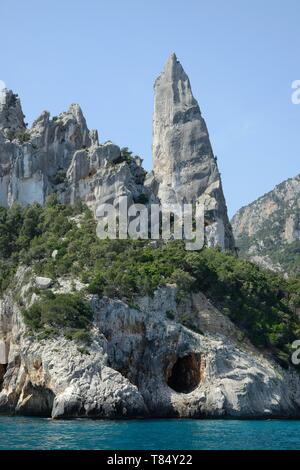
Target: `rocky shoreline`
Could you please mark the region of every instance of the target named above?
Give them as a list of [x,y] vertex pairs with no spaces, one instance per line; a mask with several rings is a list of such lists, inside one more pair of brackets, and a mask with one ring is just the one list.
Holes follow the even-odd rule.
[[[27,416],[46,416],[55,419],[88,418],[118,419],[140,417],[163,418],[243,418],[300,417],[300,375],[289,363],[289,347],[299,326],[294,320],[297,298],[283,302],[291,293],[282,292],[282,284],[247,265],[232,266],[236,251],[216,157],[213,152],[206,125],[186,74],[173,53],[155,83],[153,127],[153,170],[147,174],[140,158],[110,142],[100,144],[97,132],[89,130],[79,105],[72,104],[68,111],[53,117],[45,110],[28,129],[18,96],[6,88],[0,94],[0,208],[3,214],[1,225],[0,286],[3,294],[0,300],[0,413]],[[127,248],[114,247],[98,270],[87,269],[97,264],[87,251],[93,246],[95,258],[104,259],[106,244],[99,249],[89,231],[96,237],[93,212],[98,204],[107,203],[114,205],[121,197],[148,207],[152,203],[191,203],[204,207],[205,245],[217,253],[230,252],[231,259],[221,259],[222,271],[214,270],[220,259],[214,258],[181,262],[186,253],[175,252],[168,266],[161,261],[169,255],[160,252],[161,260],[153,255],[157,242],[151,242],[140,252],[132,252],[127,265],[121,263]],[[92,312],[89,343],[65,337],[61,320],[55,326],[55,334],[39,337],[25,324],[23,313],[40,299],[42,290],[70,293],[79,290]],[[212,287],[217,282],[226,305],[223,313],[201,290],[207,283],[206,274]],[[77,203],[92,211],[84,231],[75,232],[83,223],[83,214],[69,216]],[[247,325],[255,345],[255,335],[261,337],[264,350],[258,350],[247,338]],[[185,284],[185,295],[178,300],[178,284],[173,275]],[[298,218],[287,227],[288,234],[298,234]],[[84,291],[82,284],[85,274],[96,290]],[[243,331],[232,322],[250,316]],[[282,362],[276,361],[272,351],[281,354]],[[114,270],[110,270],[115,253],[120,255],[115,261]],[[47,267],[55,281],[41,277],[48,275]],[[55,231],[48,231],[55,217]],[[84,249],[77,243],[78,239],[85,241]],[[135,256],[140,257],[140,265],[135,265]],[[64,305],[59,311],[64,320]],[[25,216],[22,207],[30,207]],[[234,225],[242,225],[238,217]],[[80,257],[72,256],[77,249]],[[234,313],[230,319],[230,307]]]
[[[158,289],[153,297],[140,297],[134,308],[120,300],[90,296],[90,301],[94,314],[91,344],[83,350],[74,342],[61,337],[38,341],[26,332],[20,309],[15,300],[17,290],[26,298],[34,278],[28,279],[28,271],[20,269],[17,275],[14,289],[7,292],[1,301],[0,325],[1,345],[5,344],[8,355],[0,393],[0,414],[32,416],[44,416],[56,419],[83,418],[115,419],[144,417],[159,418],[236,418],[240,419],[280,417],[291,418],[300,417],[300,380],[298,372],[283,369],[269,357],[259,352],[248,340],[240,341],[240,332],[230,320],[215,308],[202,293],[193,294],[180,303],[176,302],[176,286],[171,285]],[[182,324],[184,313],[192,320],[188,327]],[[29,304],[35,300],[34,295],[28,298]]]

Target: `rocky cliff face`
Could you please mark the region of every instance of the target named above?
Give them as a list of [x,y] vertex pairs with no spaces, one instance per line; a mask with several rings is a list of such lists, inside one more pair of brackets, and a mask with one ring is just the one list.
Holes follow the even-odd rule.
[[249,205],[239,210],[232,220],[232,225],[237,246],[239,247],[242,255],[246,256],[265,267],[290,273],[300,272],[300,175],[287,180],[274,188],[274,190],[263,196]]
[[78,198],[93,208],[99,203],[112,202],[122,196],[127,196],[130,202],[137,201],[142,194],[145,200],[167,202],[195,202],[204,203],[206,210],[206,236],[209,247],[219,245],[224,249],[232,249],[234,244],[217,163],[212,151],[206,126],[197,103],[192,94],[189,80],[174,54],[167,62],[165,69],[155,83],[155,102],[153,122],[153,152],[154,172],[146,175],[139,159],[126,160],[122,159],[119,147],[109,142],[99,145],[97,131],[89,131],[80,107],[75,104],[71,105],[68,111],[51,118],[49,112],[45,111],[37,118],[30,129],[26,127],[19,98],[11,91],[5,90],[1,93],[0,106],[0,206],[9,207],[15,202],[26,204],[36,202],[43,204],[49,194],[55,192],[63,203],[74,203]]
[[79,198],[92,207],[98,202],[112,202],[117,196],[126,195],[132,200],[141,193],[148,193],[147,189],[143,187],[145,172],[133,158],[130,164],[121,161],[120,148],[110,142],[99,145],[97,132],[89,130],[79,105],[72,104],[67,112],[62,113],[57,117],[51,118],[47,111],[43,112],[34,122],[31,129],[27,129],[23,120],[23,115],[18,97],[8,90],[2,92],[0,111],[0,206],[11,206],[15,201],[23,205],[35,202],[43,204],[48,195],[55,192],[61,201],[67,203],[72,203]]
[[[300,381],[298,373],[284,370],[269,358],[260,353],[247,341],[240,342],[241,332],[200,293],[191,295],[178,304],[176,300],[176,287],[171,285],[158,289],[153,297],[140,297],[134,307],[120,300],[91,296],[90,301],[94,314],[94,318],[91,345],[82,349],[78,344],[63,337],[39,341],[26,333],[16,295],[21,293],[27,304],[34,302],[36,294],[32,294],[33,277],[30,270],[19,269],[13,287],[1,300],[0,329],[1,362],[0,375],[0,412],[25,415],[51,416],[55,418],[88,417],[104,418],[145,416],[160,417],[229,417],[300,416]],[[65,290],[66,283],[62,281]]]
[[156,81],[154,88],[155,92],[153,122],[153,171],[156,182],[157,194],[160,200],[166,203],[200,202],[205,204],[207,228],[206,232],[208,244],[212,246],[219,244],[223,249],[232,249],[234,244],[222,187],[221,179],[216,160],[212,149],[206,124],[201,114],[199,106],[192,93],[189,79],[182,66],[173,53],[168,60],[163,71]]
[[[294,368],[283,369],[267,352],[258,351],[238,328],[200,292],[188,294],[179,300],[177,286],[169,285],[156,289],[153,296],[136,297],[134,306],[125,301],[81,293],[90,303],[93,313],[91,344],[85,345],[60,335],[40,340],[26,329],[21,311],[36,302],[42,289],[55,292],[67,292],[84,287],[78,279],[55,278],[54,284],[48,279],[36,278],[30,267],[19,267],[14,279],[0,300],[0,412],[25,415],[51,416],[55,418],[90,417],[102,418],[147,416],[156,417],[237,417],[300,416],[300,377]],[[79,105],[71,105],[68,111],[52,118],[44,111],[30,129],[26,128],[19,98],[7,89],[0,99],[0,206],[10,206],[16,201],[24,205],[37,201],[43,205],[48,194],[55,192],[63,203],[74,203],[78,198],[93,208],[99,202],[113,202],[117,197],[125,195],[134,202],[143,194],[147,200],[160,200],[164,202],[204,202],[206,209],[206,238],[210,246],[218,245],[229,250],[234,244],[219,173],[205,123],[191,91],[189,80],[174,54],[168,61],[165,70],[156,82],[153,139],[154,171],[146,176],[139,158],[124,158],[118,146],[110,142],[99,144],[97,132],[89,130]],[[266,216],[270,222],[274,214],[274,229],[280,228],[281,242],[291,246],[298,240],[299,176],[276,190],[276,198],[267,196],[255,207],[235,217],[234,224],[237,238],[257,236],[264,230]],[[49,256],[54,260],[67,250],[64,246],[60,254],[56,248]],[[283,223],[281,217],[283,204],[285,218]],[[153,245],[149,244],[149,258]]]

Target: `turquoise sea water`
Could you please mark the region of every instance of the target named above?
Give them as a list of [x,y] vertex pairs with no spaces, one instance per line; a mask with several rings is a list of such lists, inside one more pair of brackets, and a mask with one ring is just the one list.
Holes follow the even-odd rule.
[[206,450],[239,449],[300,449],[300,421],[276,420],[259,421],[253,420],[240,421],[236,420],[144,420],[122,421],[94,421],[88,420],[54,421],[49,419],[14,417],[0,417],[0,449],[67,449],[140,450],[144,449],[155,450],[165,450],[176,449],[183,450],[202,449]]

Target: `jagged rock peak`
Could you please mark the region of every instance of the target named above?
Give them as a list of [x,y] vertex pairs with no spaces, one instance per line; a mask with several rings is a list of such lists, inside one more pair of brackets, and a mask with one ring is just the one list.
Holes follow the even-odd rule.
[[207,130],[205,123],[201,116],[200,109],[197,102],[193,96],[189,79],[182,66],[174,53],[167,60],[164,70],[155,82],[154,91],[153,138],[153,158],[154,172],[157,179],[161,184],[161,198],[170,202],[187,199],[188,200],[195,199],[203,193],[207,186],[207,180],[200,188],[195,182],[197,178],[193,173],[194,165],[198,164],[200,160],[206,158],[210,166],[209,173],[215,174],[217,168],[214,160]]
[[[72,103],[68,110],[52,117],[48,111],[43,111],[33,123],[31,128],[12,129],[11,124],[17,122],[10,117],[21,116],[21,108],[17,108],[18,98],[10,92],[5,91],[2,99],[3,103],[3,128],[0,128],[0,207],[9,207],[15,202],[25,205],[36,202],[44,204],[48,195],[55,192],[61,202],[68,203],[81,199],[93,208],[102,201],[113,201],[118,197],[125,195],[132,201],[136,200],[141,194],[145,194],[149,200],[152,194],[143,185],[145,173],[138,162],[133,161],[129,163],[122,161],[120,148],[110,142],[100,145],[97,130],[89,130],[80,106]],[[12,114],[11,105],[14,112],[19,109],[19,113]],[[8,109],[11,114],[7,117],[5,113]]]
[[[170,92],[173,94],[170,97],[174,103],[180,103],[180,105],[184,104],[188,106],[190,105],[197,106],[197,102],[193,96],[189,79],[181,64],[177,58],[175,53],[172,53],[168,59],[165,65],[164,69],[162,73],[158,78],[155,83],[155,88],[162,86],[169,83],[171,84]],[[180,81],[180,85],[178,85]]]
[[232,248],[234,244],[226,207],[219,170],[212,149],[206,124],[201,115],[199,106],[193,95],[189,79],[182,66],[173,52],[167,61],[163,71],[155,82],[154,91],[153,140],[153,172],[159,199],[164,203],[203,202],[207,210],[208,219],[207,240],[209,246],[219,245],[223,248]]
[[24,114],[23,114],[20,100],[17,94],[13,93],[13,91],[6,88],[0,91],[0,130],[7,132],[9,131],[16,132],[14,131],[25,129]]

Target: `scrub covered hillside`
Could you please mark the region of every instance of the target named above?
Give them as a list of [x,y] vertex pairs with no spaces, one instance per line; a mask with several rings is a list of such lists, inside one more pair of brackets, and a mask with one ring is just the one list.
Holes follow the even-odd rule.
[[[291,343],[300,337],[300,323],[296,313],[300,305],[300,278],[286,279],[279,274],[264,270],[247,260],[237,259],[234,255],[207,248],[197,252],[186,251],[182,242],[175,241],[167,243],[158,242],[155,248],[146,240],[99,240],[96,235],[96,223],[90,210],[80,202],[74,206],[59,204],[55,195],[51,195],[44,207],[37,204],[25,207],[14,205],[10,209],[0,208],[0,285],[2,294],[10,284],[18,265],[31,266],[37,275],[49,276],[54,281],[63,276],[84,282],[86,288],[79,294],[74,292],[63,297],[59,296],[43,295],[36,306],[24,311],[25,321],[30,328],[41,331],[47,322],[47,312],[52,309],[57,314],[51,325],[53,335],[64,325],[60,316],[67,310],[69,317],[64,320],[75,334],[83,337],[90,324],[91,316],[88,306],[84,304],[84,297],[88,294],[124,299],[134,305],[134,297],[142,295],[152,295],[156,287],[175,282],[178,287],[178,301],[190,292],[202,291],[225,314],[234,322],[257,347],[269,350],[282,365],[288,366],[291,353]],[[80,320],[74,322],[76,314]],[[46,321],[41,321],[44,313]],[[51,256],[56,249],[56,256]]]

